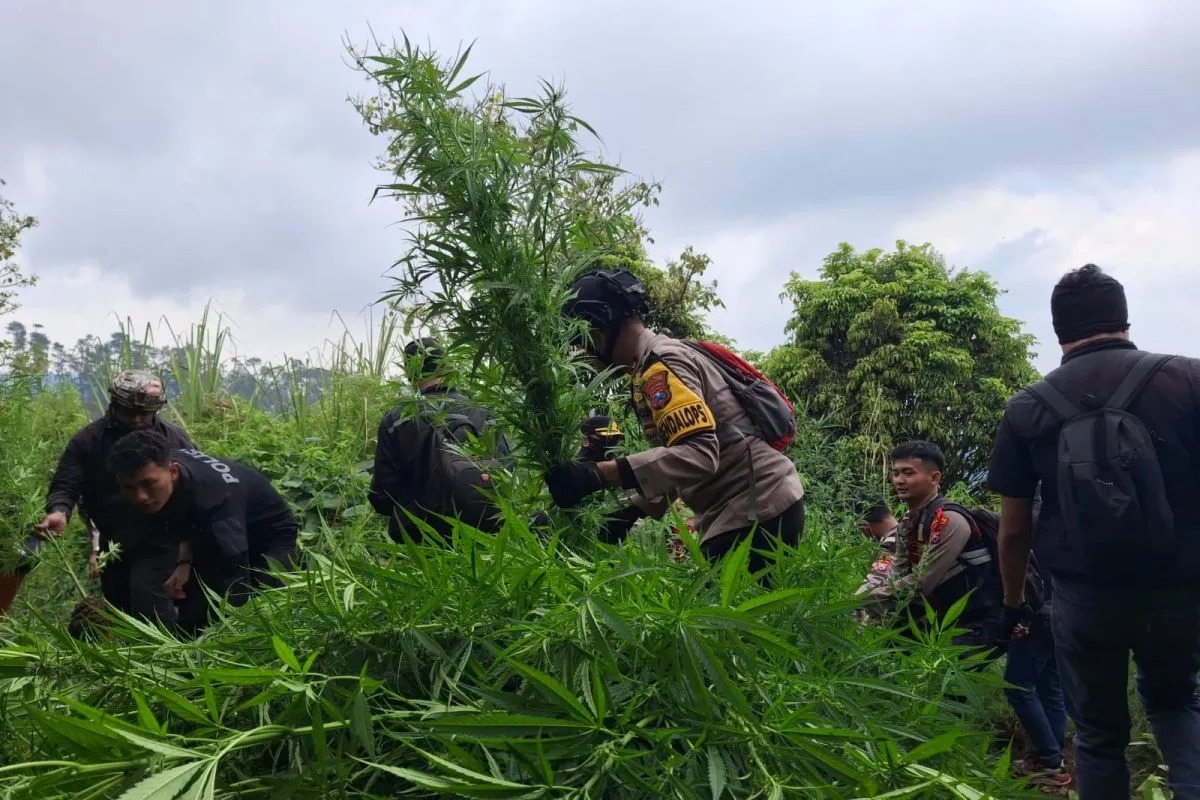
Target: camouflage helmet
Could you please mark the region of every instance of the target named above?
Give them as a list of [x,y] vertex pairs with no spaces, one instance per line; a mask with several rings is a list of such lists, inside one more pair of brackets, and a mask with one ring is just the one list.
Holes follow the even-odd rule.
[[135,410],[156,411],[166,405],[167,400],[165,385],[159,377],[145,370],[126,370],[115,376],[110,386],[110,400],[118,405]]

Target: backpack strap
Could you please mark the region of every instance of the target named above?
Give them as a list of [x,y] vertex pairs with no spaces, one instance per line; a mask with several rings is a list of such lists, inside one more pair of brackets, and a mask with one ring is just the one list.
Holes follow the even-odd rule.
[[[761,433],[754,427],[743,427],[715,418],[718,437],[718,441],[723,448],[726,443],[734,443],[740,440],[745,446],[748,459],[748,521],[754,526],[759,522],[757,484],[754,465],[754,457],[750,437],[761,438]],[[697,342],[685,339],[678,340],[694,353],[712,364],[721,374],[727,387],[732,391],[732,378],[728,366],[716,358]],[[721,435],[722,430],[734,432],[738,438],[731,440]],[[655,353],[651,350],[647,358]]]
[[1043,404],[1063,422],[1078,416],[1080,412],[1078,408],[1046,380],[1043,379],[1025,388],[1028,392]]
[[1173,355],[1161,355],[1143,354],[1107,402],[1106,407],[1119,410],[1125,410],[1141,391],[1161,366],[1174,357]]

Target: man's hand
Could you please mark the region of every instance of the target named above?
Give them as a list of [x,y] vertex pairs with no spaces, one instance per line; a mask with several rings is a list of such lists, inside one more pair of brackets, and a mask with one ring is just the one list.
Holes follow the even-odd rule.
[[553,469],[544,477],[556,505],[561,508],[571,508],[576,506],[587,496],[604,488],[605,484],[599,468],[596,464],[588,462],[570,464]]
[[172,600],[181,600],[186,598],[183,588],[190,577],[191,571],[191,565],[186,563],[179,563],[164,585],[169,595]]
[[1000,624],[999,637],[1000,641],[1016,641],[1028,635],[1033,621],[1033,612],[1026,604],[1016,608],[1005,603]]
[[46,515],[41,522],[34,526],[36,531],[44,534],[48,534],[56,538],[61,537],[66,527],[68,522],[66,514],[61,511],[55,511]]

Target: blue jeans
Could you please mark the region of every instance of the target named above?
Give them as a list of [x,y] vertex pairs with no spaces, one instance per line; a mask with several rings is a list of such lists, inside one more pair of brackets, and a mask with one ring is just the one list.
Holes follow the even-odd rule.
[[1131,652],[1137,667],[1136,687],[1168,769],[1168,784],[1178,800],[1200,800],[1200,699],[1197,695],[1197,677],[1200,672],[1200,591],[1194,589],[1082,590],[1056,582],[1052,629],[1069,712],[1076,725],[1076,778],[1080,800],[1129,800],[1130,771],[1125,756],[1131,724],[1127,698],[1128,669]]
[[1055,658],[1054,643],[1048,616],[1038,616],[1029,635],[1013,642],[1009,646],[1004,677],[1006,681],[1016,687],[1005,689],[1006,698],[1033,744],[1035,758],[1042,766],[1055,767],[1061,763],[1065,744],[1067,714],[1063,691]]

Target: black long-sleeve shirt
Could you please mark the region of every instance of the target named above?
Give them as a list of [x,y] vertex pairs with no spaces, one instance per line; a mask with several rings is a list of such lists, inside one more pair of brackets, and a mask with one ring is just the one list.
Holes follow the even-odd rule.
[[[79,430],[71,439],[63,452],[50,482],[45,508],[47,513],[61,511],[70,517],[77,506],[81,507],[106,540],[116,540],[129,547],[145,539],[147,533],[142,515],[122,497],[116,477],[108,470],[107,461],[115,442],[129,431],[114,420],[109,413]],[[151,428],[164,436],[172,448],[191,448],[195,446],[184,431],[156,416]]]

